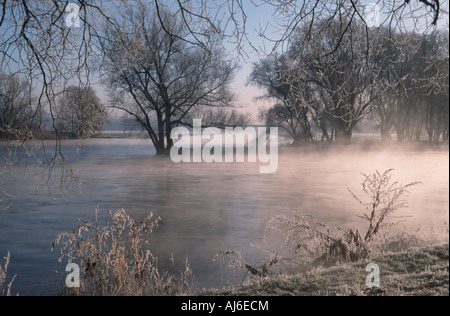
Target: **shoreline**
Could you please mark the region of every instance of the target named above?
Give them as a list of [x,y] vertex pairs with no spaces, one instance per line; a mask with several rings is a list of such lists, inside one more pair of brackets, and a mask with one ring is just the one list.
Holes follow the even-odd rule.
[[[350,264],[344,264],[329,268],[319,268],[313,271],[302,274],[290,275],[281,275],[256,281],[248,285],[232,286],[206,291],[201,295],[208,296],[334,296],[449,296],[449,244],[439,246],[432,246],[399,253],[386,254],[372,259]],[[366,270],[367,264],[376,263],[380,268],[381,287],[377,289],[368,289],[364,282],[369,274]]]

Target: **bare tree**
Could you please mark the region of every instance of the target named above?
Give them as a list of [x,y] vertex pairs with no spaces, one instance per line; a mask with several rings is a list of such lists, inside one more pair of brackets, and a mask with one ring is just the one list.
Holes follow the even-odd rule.
[[[271,113],[287,122],[293,136],[299,124],[302,128],[305,136],[312,140],[310,122],[315,121],[322,130],[325,138],[329,139],[325,120],[331,116],[335,139],[339,142],[349,142],[354,128],[372,109],[373,104],[378,95],[375,84],[375,80],[379,72],[376,62],[378,50],[376,44],[377,33],[372,33],[371,42],[367,46],[364,40],[365,32],[362,25],[352,25],[349,33],[340,38],[341,27],[348,27],[345,19],[341,21],[337,21],[325,32],[318,34],[307,42],[302,41],[310,30],[309,26],[298,29],[286,54],[269,58],[256,66],[250,79],[267,90],[267,96],[280,100],[286,107],[285,111],[278,107],[273,109]],[[333,47],[337,47],[333,53],[329,54]],[[278,65],[274,65],[273,58]]]
[[86,138],[91,136],[97,132],[102,130],[108,118],[108,114],[105,106],[96,95],[94,91],[91,87],[83,88],[76,86],[69,86],[64,92],[63,96],[60,98],[57,110],[57,127],[62,133],[75,138]]
[[392,127],[396,132],[399,141],[420,141],[425,128],[428,134],[430,142],[437,142],[441,138],[445,139],[445,135],[448,127],[448,35],[440,31],[429,34],[421,34],[415,33],[405,34],[395,33],[384,37],[382,60],[380,64],[381,74],[377,80],[381,97],[376,107],[381,124],[382,139],[389,139]]
[[201,118],[203,127],[213,127],[221,129],[228,127],[240,127],[245,128],[253,123],[253,119],[251,114],[247,113],[241,113],[237,111],[237,109],[228,107],[214,108],[209,107],[209,108],[200,110],[201,114],[199,111],[195,111],[190,115],[193,119],[196,117]]
[[20,79],[18,75],[0,73],[0,139],[6,138],[19,139],[24,136],[22,135],[33,126],[38,126],[37,122],[33,122],[32,118],[33,110],[33,101],[31,87],[27,81]]
[[[297,111],[290,107],[281,104],[277,104],[271,108],[264,110],[260,112],[260,119],[265,120],[267,127],[277,127],[281,128],[286,131],[296,144],[306,141],[312,141],[313,139],[309,123],[308,114],[308,107],[302,107],[301,109],[302,113],[297,113]],[[301,126],[307,126],[304,128]]]
[[312,141],[313,137],[311,127],[312,118],[317,112],[313,105],[312,91],[300,76],[292,74],[297,72],[292,68],[293,60],[287,55],[279,55],[275,54],[254,65],[254,68],[250,76],[249,81],[259,87],[264,89],[266,92],[260,99],[274,100],[275,104],[272,108],[265,110],[260,113],[260,118],[266,121],[266,126],[275,126],[284,129],[295,142],[308,141]]
[[425,110],[426,114],[425,123],[429,141],[431,143],[439,143],[441,139],[448,142],[449,136],[449,75],[448,71],[449,67],[449,34],[447,30],[446,32],[438,32],[426,39],[427,55],[423,56],[425,66],[422,79],[422,88],[425,98]]
[[[335,141],[340,142],[349,142],[354,128],[371,111],[374,100],[379,96],[373,85],[378,74],[378,70],[373,65],[373,60],[376,56],[378,51],[373,41],[377,34],[373,34],[369,43],[364,43],[365,33],[364,28],[358,25],[352,25],[350,31],[342,38],[338,37],[346,23],[336,22],[333,27],[319,37],[315,37],[311,42],[313,47],[310,52],[306,52],[306,60],[301,67],[307,67],[309,79],[318,89],[324,91],[326,99],[332,101],[332,114],[334,118],[333,128],[335,132]],[[334,47],[338,47],[332,55],[326,53]],[[304,53],[300,51],[300,58]],[[339,47],[335,45],[340,41]]]
[[236,66],[226,60],[220,48],[220,37],[211,37],[207,51],[180,39],[190,36],[181,26],[179,19],[167,11],[159,18],[163,19],[167,33],[159,24],[158,17],[150,7],[142,6],[135,10],[127,11],[127,19],[132,22],[129,33],[109,31],[109,40],[104,45],[106,60],[105,80],[115,95],[121,95],[113,103],[113,107],[124,111],[131,116],[145,129],[156,148],[158,154],[169,152],[173,144],[171,134],[173,127],[180,125],[192,126],[191,116],[192,112],[211,107],[219,108],[232,106],[233,96],[229,89]]

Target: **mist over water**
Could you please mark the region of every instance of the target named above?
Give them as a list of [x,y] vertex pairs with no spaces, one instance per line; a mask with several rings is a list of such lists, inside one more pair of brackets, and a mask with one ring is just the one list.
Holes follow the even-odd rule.
[[24,176],[24,162],[20,162],[11,169],[3,185],[13,197],[8,201],[8,209],[0,213],[0,256],[5,256],[9,250],[12,256],[9,273],[18,275],[13,287],[13,292],[18,291],[22,294],[56,294],[62,279],[54,271],[64,272],[65,262],[58,264],[58,252],[50,253],[50,246],[59,232],[70,231],[80,223],[77,219],[94,220],[94,208],[99,205],[101,222],[107,222],[110,210],[124,209],[137,220],[142,220],[150,212],[162,218],[161,226],[150,236],[148,246],[159,259],[160,269],[171,269],[170,260],[172,253],[179,266],[188,258],[200,287],[218,287],[224,284],[241,282],[243,271],[233,272],[212,260],[216,253],[225,250],[239,250],[248,262],[256,264],[264,255],[249,244],[262,242],[267,219],[275,215],[288,214],[293,210],[299,210],[318,219],[331,227],[364,227],[364,223],[356,216],[363,211],[347,189],[361,196],[362,173],[368,174],[394,168],[393,179],[403,184],[420,181],[420,185],[411,188],[407,208],[396,213],[403,222],[393,228],[399,230],[420,225],[449,226],[449,147],[431,147],[412,145],[401,147],[396,143],[388,147],[366,145],[334,146],[322,145],[280,149],[278,171],[273,174],[259,174],[259,163],[185,164],[174,164],[170,160],[151,157],[154,153],[153,147],[146,140],[89,140],[81,147],[80,154],[76,153],[71,142],[66,142],[65,150],[74,167],[83,177],[83,183],[77,192],[70,193],[67,197],[52,200],[45,189],[36,192],[36,179]]

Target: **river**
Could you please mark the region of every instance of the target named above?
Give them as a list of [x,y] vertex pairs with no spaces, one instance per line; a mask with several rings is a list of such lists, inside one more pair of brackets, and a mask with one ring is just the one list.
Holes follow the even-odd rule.
[[30,171],[40,171],[33,161],[20,160],[11,167],[0,183],[10,196],[2,205],[7,208],[0,211],[0,256],[12,253],[8,275],[17,275],[12,290],[21,295],[53,295],[59,292],[65,263],[58,263],[58,252],[50,252],[51,246],[58,232],[71,231],[80,223],[78,219],[95,220],[95,206],[99,207],[101,221],[106,221],[110,210],[124,209],[137,220],[141,220],[150,212],[162,218],[161,224],[150,237],[149,247],[159,258],[161,270],[168,267],[172,253],[179,266],[188,258],[200,288],[206,288],[238,283],[244,275],[244,271],[233,271],[212,260],[217,252],[225,250],[239,250],[248,262],[257,263],[264,255],[250,244],[262,242],[266,221],[273,215],[288,214],[293,210],[300,210],[333,227],[364,226],[357,215],[361,213],[361,206],[352,198],[347,188],[360,195],[362,174],[394,168],[394,179],[404,184],[417,181],[422,183],[412,188],[408,200],[409,208],[399,211],[398,216],[403,216],[402,228],[408,226],[449,225],[449,148],[429,148],[393,146],[388,149],[373,148],[369,146],[324,146],[280,149],[278,171],[273,174],[259,174],[259,163],[174,164],[169,159],[153,158],[154,149],[147,140],[95,139],[84,142],[78,152],[71,141],[63,142],[63,149],[73,168],[82,179],[81,186],[63,196],[58,195],[50,196],[47,187],[39,187],[40,178],[30,176]]

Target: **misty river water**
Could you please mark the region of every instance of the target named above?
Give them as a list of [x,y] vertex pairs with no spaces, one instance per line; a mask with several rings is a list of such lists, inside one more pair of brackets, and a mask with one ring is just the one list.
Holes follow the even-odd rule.
[[[78,219],[95,220],[95,206],[100,208],[100,221],[107,221],[110,210],[124,209],[137,220],[142,220],[150,211],[162,218],[161,224],[150,237],[149,249],[158,256],[161,269],[168,268],[171,254],[180,266],[187,257],[201,288],[217,287],[240,282],[246,272],[230,270],[213,261],[214,254],[224,250],[239,250],[248,262],[256,264],[264,255],[250,244],[262,242],[266,221],[273,215],[288,214],[293,210],[301,210],[332,227],[363,226],[357,215],[361,213],[361,206],[352,198],[347,188],[360,195],[362,175],[394,168],[394,178],[401,183],[423,182],[410,190],[409,208],[399,211],[398,216],[405,216],[399,230],[405,226],[448,225],[449,213],[449,147],[433,149],[410,146],[405,148],[395,145],[388,150],[378,150],[365,146],[322,146],[318,149],[307,148],[281,148],[278,171],[273,174],[259,174],[259,163],[197,164],[174,164],[170,160],[153,158],[154,150],[149,141],[116,139],[106,140],[95,139],[84,142],[78,154],[70,140],[65,143],[64,150],[73,167],[82,177],[82,186],[62,197],[51,198],[46,187],[39,189],[39,179],[28,176],[24,161],[18,161],[1,180],[0,184],[11,196],[4,204],[7,208],[0,211],[0,258],[11,252],[11,261],[8,272],[10,276],[17,275],[12,290],[21,295],[52,295],[58,293],[63,279],[65,263],[58,263],[58,251],[50,252],[51,246],[58,232],[71,231],[80,223]],[[35,168],[30,160],[28,168]]]

